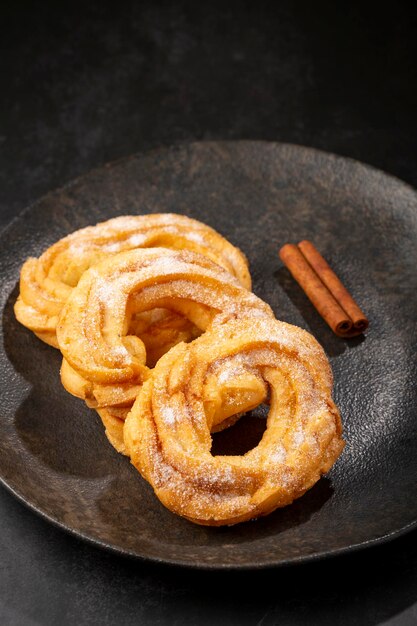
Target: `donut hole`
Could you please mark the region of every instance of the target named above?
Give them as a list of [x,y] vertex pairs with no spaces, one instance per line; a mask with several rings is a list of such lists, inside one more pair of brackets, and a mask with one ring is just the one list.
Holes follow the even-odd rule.
[[257,446],[261,440],[267,427],[267,418],[270,406],[268,404],[262,403],[255,408],[242,415],[235,424],[219,432],[212,433],[212,441],[211,454],[214,456],[234,456],[243,455]]

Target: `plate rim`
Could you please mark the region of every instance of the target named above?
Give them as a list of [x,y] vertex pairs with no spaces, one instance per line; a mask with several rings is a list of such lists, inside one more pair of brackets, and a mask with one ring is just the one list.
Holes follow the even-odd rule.
[[233,139],[221,140],[209,139],[207,140],[199,140],[171,142],[164,144],[160,144],[143,151],[139,150],[131,154],[122,156],[116,159],[108,161],[104,161],[81,174],[68,180],[61,185],[39,196],[33,201],[19,210],[0,230],[0,238],[27,212],[49,196],[71,188],[75,184],[85,177],[99,170],[112,167],[117,164],[138,157],[150,156],[154,154],[176,148],[198,145],[222,144],[227,145],[243,144],[252,145],[256,144],[263,145],[272,145],[297,150],[307,151],[310,153],[317,153],[326,157],[330,157],[336,161],[347,161],[355,165],[368,170],[378,175],[382,175],[401,185],[406,188],[417,197],[417,188],[411,184],[392,173],[378,167],[355,158],[312,146],[308,146],[301,143],[285,142],[262,139]]
[[[95,547],[129,559],[134,559],[144,563],[150,563],[172,567],[181,567],[192,570],[218,571],[237,570],[245,571],[274,569],[278,567],[287,567],[324,560],[354,552],[358,552],[367,548],[385,544],[414,530],[417,526],[417,519],[383,535],[342,547],[290,558],[280,559],[275,561],[246,563],[219,563],[219,562],[183,560],[177,557],[159,557],[135,552],[93,537],[78,530],[53,517],[33,503],[11,485],[4,476],[0,475],[0,485],[28,509],[55,527]],[[24,207],[0,229],[0,241],[13,226],[40,203],[49,197],[71,188],[83,179],[98,171],[138,158],[150,157],[170,150],[203,145],[207,146],[221,144],[226,146],[239,144],[276,146],[282,149],[288,149],[313,155],[318,154],[335,162],[348,162],[364,171],[390,179],[396,185],[411,192],[417,198],[417,189],[407,182],[396,176],[377,167],[354,158],[318,148],[296,143],[254,139],[209,140],[172,142],[152,147],[148,150],[140,151],[98,165],[43,194]]]
[[277,561],[239,564],[239,563],[194,562],[190,560],[183,560],[176,558],[160,558],[150,555],[144,555],[109,544],[104,541],[93,538],[55,519],[27,500],[7,483],[0,475],[0,485],[28,509],[42,519],[70,535],[96,548],[116,554],[121,557],[139,561],[143,563],[150,563],[172,567],[180,567],[192,570],[217,571],[230,571],[237,570],[241,571],[266,570],[282,567],[288,567],[325,560],[352,553],[359,552],[367,548],[385,544],[412,531],[417,528],[417,519],[396,530],[378,537],[337,549],[311,553],[312,554]]

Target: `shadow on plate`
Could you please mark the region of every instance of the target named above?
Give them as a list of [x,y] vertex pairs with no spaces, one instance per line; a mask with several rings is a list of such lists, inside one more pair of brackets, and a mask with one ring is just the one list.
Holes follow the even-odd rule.
[[23,327],[15,318],[13,306],[18,294],[17,285],[7,300],[3,313],[4,349],[13,368],[31,384],[30,391],[22,390],[22,400],[14,415],[14,433],[27,452],[26,462],[30,463],[29,457],[33,456],[56,472],[90,478],[95,478],[109,475],[112,459],[99,417],[80,400],[67,393],[61,384],[59,373],[62,358],[59,351],[41,341],[29,330]]
[[277,510],[271,514],[254,521],[239,524],[234,526],[210,527],[197,525],[171,512],[162,505],[154,494],[151,486],[128,464],[126,458],[126,465],[121,466],[119,475],[102,491],[96,505],[100,513],[100,523],[106,527],[109,542],[123,547],[140,554],[147,542],[151,542],[162,560],[171,552],[173,557],[182,560],[182,552],[175,547],[185,546],[188,550],[195,547],[197,560],[204,546],[219,550],[216,559],[222,561],[222,550],[231,548],[235,545],[256,542],[263,538],[274,536],[304,524],[323,507],[332,496],[333,490],[330,478],[324,477],[311,489],[291,505]]

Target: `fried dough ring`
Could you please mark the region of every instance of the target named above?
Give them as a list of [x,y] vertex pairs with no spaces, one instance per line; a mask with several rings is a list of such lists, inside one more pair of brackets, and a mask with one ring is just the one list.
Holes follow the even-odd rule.
[[[98,408],[104,423],[111,423],[114,431],[120,432],[114,419],[114,409],[118,409],[116,417],[121,420],[132,405],[144,381],[148,378],[150,370],[146,365],[146,348],[139,337],[126,334],[130,324],[131,315],[161,307],[181,314],[190,319],[201,331],[205,330],[220,313],[231,316],[246,315],[272,317],[270,306],[242,287],[231,274],[202,255],[187,251],[178,252],[164,248],[136,249],[121,253],[96,265],[84,274],[63,308],[57,330],[59,346],[64,358],[60,379],[69,392],[85,400],[90,407]],[[225,402],[218,406],[215,412],[214,426],[232,416]],[[247,410],[248,397],[241,393],[241,410]],[[265,396],[265,387],[257,386],[258,398]],[[117,450],[123,445],[117,436]],[[248,400],[253,403],[252,395]]]
[[[22,267],[20,281],[20,294],[15,306],[15,314],[19,322],[31,330],[41,339],[54,347],[58,347],[56,336],[56,327],[61,310],[85,270],[109,256],[129,249],[156,247],[165,247],[178,250],[187,249],[204,255],[231,273],[247,289],[251,289],[251,281],[246,258],[242,252],[213,229],[197,220],[176,214],[152,214],[136,216],[122,216],[79,230],[60,240],[50,247],[38,258],[29,258]],[[191,335],[195,328],[189,325]]]
[[[259,517],[290,503],[314,485],[321,475],[329,470],[343,449],[340,415],[331,397],[332,374],[325,354],[313,337],[299,328],[266,317],[255,319],[236,319],[221,323],[214,323],[210,330],[190,344],[178,344],[162,357],[153,371],[152,377],[145,382],[125,423],[124,440],[133,464],[154,489],[157,496],[168,509],[198,524],[207,525],[230,525]],[[271,403],[266,430],[259,444],[243,456],[211,456],[211,442],[212,398],[207,393],[207,385],[213,377],[219,381],[230,376],[234,378],[240,372],[257,376],[270,387]]]

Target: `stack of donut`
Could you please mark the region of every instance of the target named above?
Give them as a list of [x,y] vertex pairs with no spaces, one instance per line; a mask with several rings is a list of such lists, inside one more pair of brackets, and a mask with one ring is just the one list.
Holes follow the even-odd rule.
[[[251,281],[246,258],[238,249],[206,224],[174,213],[138,216],[124,216],[76,231],[53,245],[38,258],[28,258],[21,271],[20,294],[14,308],[17,319],[41,339],[63,352],[61,379],[66,389],[100,413],[109,441],[120,452],[129,456],[134,466],[152,486],[158,498],[170,510],[200,525],[230,525],[264,515],[297,499],[331,468],[344,447],[339,413],[331,397],[332,376],[328,360],[316,340],[304,330],[276,320],[270,307],[250,291]],[[270,404],[265,433],[257,446],[242,456],[212,456],[212,432],[226,428],[246,412],[264,402]]]

